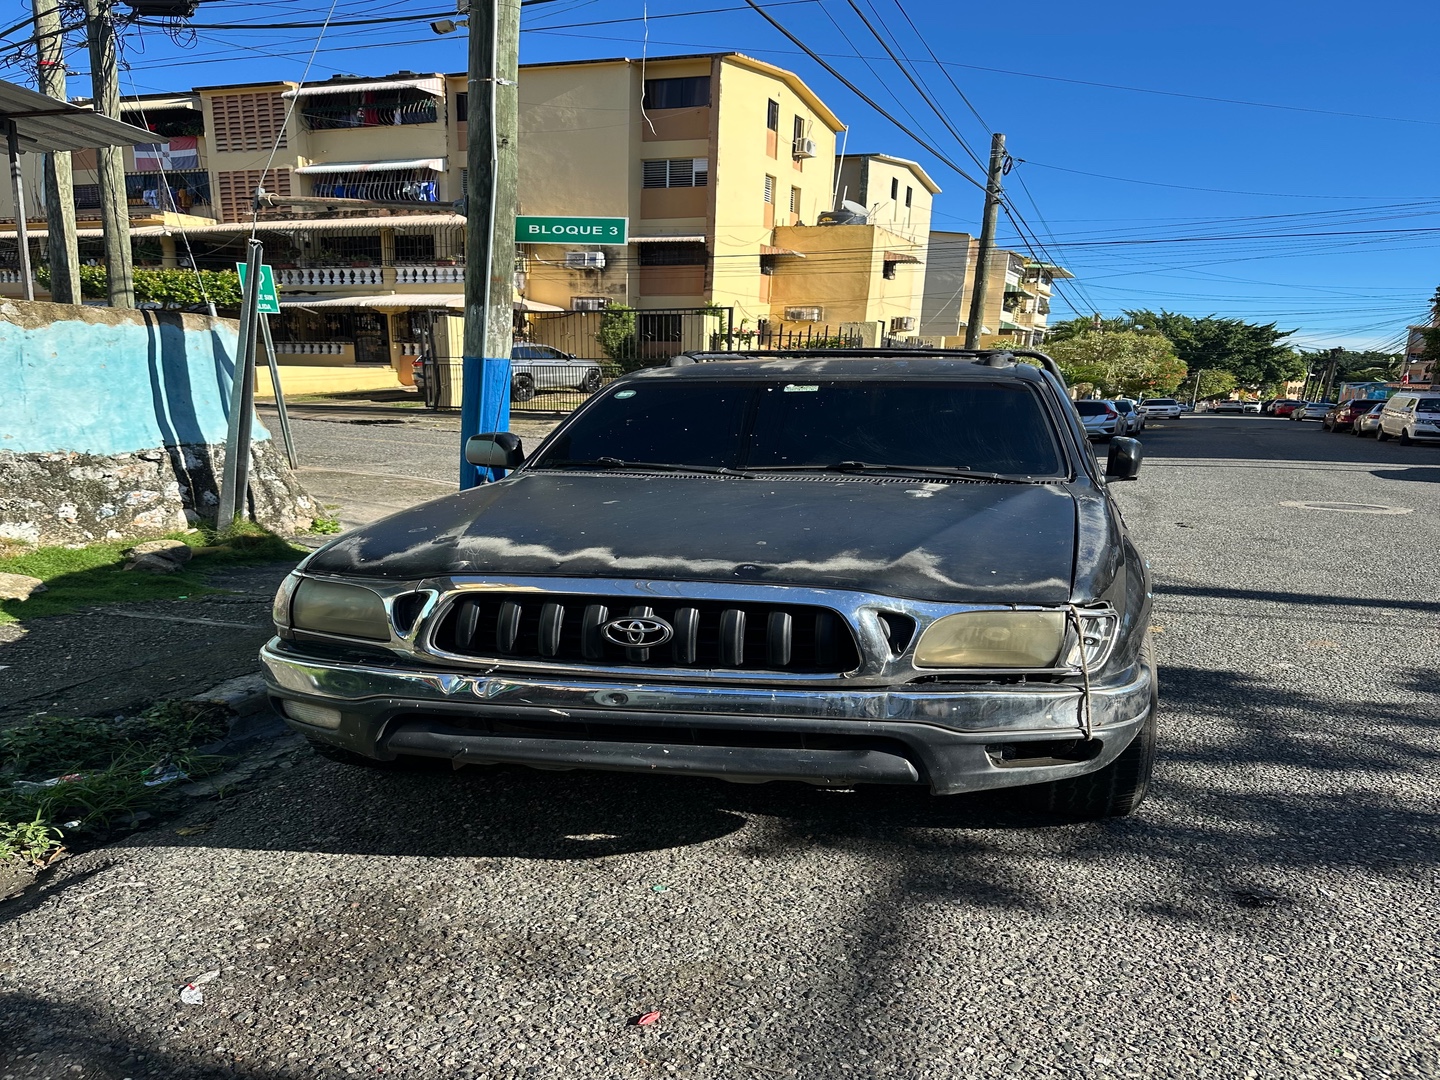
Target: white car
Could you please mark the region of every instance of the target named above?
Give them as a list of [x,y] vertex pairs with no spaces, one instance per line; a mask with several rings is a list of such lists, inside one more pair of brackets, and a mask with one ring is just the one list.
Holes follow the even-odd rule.
[[1175,419],[1180,417],[1183,411],[1181,406],[1175,398],[1150,398],[1140,401],[1140,410],[1145,419]]
[[1380,421],[1377,431],[1377,439],[1383,441],[1395,436],[1403,446],[1415,440],[1440,440],[1440,394],[1433,391],[1406,391],[1395,394],[1386,403],[1380,415]]
[[1116,410],[1121,413],[1126,423],[1125,430],[1119,434],[1131,434],[1143,431],[1145,424],[1145,416],[1135,400],[1124,398],[1113,399],[1113,404]]

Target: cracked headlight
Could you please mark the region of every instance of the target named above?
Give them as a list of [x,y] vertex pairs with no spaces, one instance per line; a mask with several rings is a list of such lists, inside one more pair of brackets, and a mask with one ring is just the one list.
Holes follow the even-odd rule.
[[290,621],[294,629],[388,642],[390,636],[389,625],[383,601],[378,594],[362,587],[307,578],[301,578],[290,602]]
[[914,662],[918,668],[1051,668],[1056,666],[1066,637],[1066,614],[1062,611],[984,611],[963,613],[942,617],[924,631],[915,649]]

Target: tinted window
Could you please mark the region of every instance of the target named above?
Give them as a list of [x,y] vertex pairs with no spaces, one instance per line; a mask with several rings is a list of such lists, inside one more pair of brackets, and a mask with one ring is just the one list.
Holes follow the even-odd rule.
[[977,471],[1029,476],[1054,476],[1066,473],[1049,420],[1037,393],[1028,386],[977,382],[712,382],[688,381],[621,384],[579,417],[533,467],[610,457],[626,460],[762,469],[771,466],[826,466],[849,460],[890,465],[964,466]]
[[776,383],[760,390],[747,466],[826,465],[848,460],[897,465],[961,466],[975,470],[1022,475],[1056,475],[1063,471],[1049,422],[1037,395],[1027,386],[1018,384],[881,382]]
[[1168,398],[1157,398],[1153,399],[1144,399],[1141,405],[1151,405],[1164,406],[1176,404],[1176,400]]
[[541,459],[541,466],[565,460],[583,461],[608,456],[627,460],[732,467],[737,456],[745,415],[753,394],[753,386],[741,383],[657,383],[623,386],[578,418]]
[[646,109],[667,109],[706,106],[710,105],[710,76],[700,76],[645,80],[644,86],[643,105]]
[[1433,398],[1421,398],[1416,407],[1416,412],[1433,413],[1440,412],[1440,398]]
[[1108,410],[1108,406],[1106,402],[1100,401],[1087,401],[1084,400],[1075,402],[1076,409],[1081,416],[1092,416],[1105,414]]

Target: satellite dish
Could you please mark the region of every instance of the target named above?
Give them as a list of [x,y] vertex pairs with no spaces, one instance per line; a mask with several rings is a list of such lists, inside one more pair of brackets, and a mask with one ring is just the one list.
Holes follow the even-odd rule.
[[869,210],[863,205],[850,200],[842,200],[841,204],[842,208],[860,216],[864,217],[868,220],[869,214]]

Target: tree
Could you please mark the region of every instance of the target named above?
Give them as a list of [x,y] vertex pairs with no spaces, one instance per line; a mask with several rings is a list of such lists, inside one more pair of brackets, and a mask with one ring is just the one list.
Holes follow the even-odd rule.
[[1046,334],[1046,342],[1057,342],[1072,339],[1097,329],[1109,331],[1121,331],[1134,329],[1129,320],[1123,317],[1100,318],[1096,327],[1096,316],[1081,316],[1049,325]]
[[1174,391],[1186,374],[1185,366],[1175,355],[1168,341],[1163,336],[1128,330],[1092,330],[1053,343],[1048,349],[1072,385],[1089,385],[1100,396],[1139,397],[1165,395]]
[[1253,324],[1237,318],[1224,318],[1213,315],[1202,318],[1165,311],[1156,312],[1139,309],[1124,312],[1136,327],[1159,332],[1172,342],[1176,353],[1190,371],[1225,370],[1235,375],[1239,387],[1254,391],[1265,385],[1278,383],[1304,375],[1304,359],[1283,341],[1295,331],[1279,331],[1274,324]]
[[[1215,369],[1196,372],[1196,376],[1187,378],[1180,388],[1181,395],[1200,400],[1210,400],[1226,397],[1236,388],[1236,378],[1231,372]],[[1195,385],[1198,377],[1198,394]]]
[[[239,309],[243,300],[237,272],[170,268],[138,268],[133,272],[137,304],[156,305],[168,309],[203,309],[208,301],[220,309]],[[80,270],[82,297],[89,299],[104,299],[107,295],[107,272],[103,266],[81,265]],[[49,266],[42,265],[36,268],[36,279],[48,289],[50,279]]]
[[1440,287],[1438,287],[1431,301],[1431,325],[1421,332],[1424,346],[1420,355],[1421,361],[1429,365],[1431,387],[1440,384]]
[[1403,358],[1402,354],[1393,354],[1376,351],[1357,351],[1342,349],[1337,353],[1325,349],[1316,353],[1301,354],[1310,371],[1325,371],[1333,358],[1337,359],[1335,382],[1388,381],[1397,378]]
[[636,309],[622,304],[615,304],[607,307],[603,312],[595,338],[608,358],[618,363],[625,373],[643,366],[640,362],[636,337],[637,324]]

